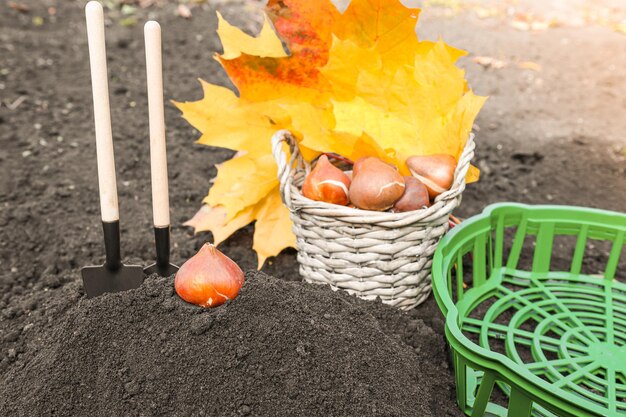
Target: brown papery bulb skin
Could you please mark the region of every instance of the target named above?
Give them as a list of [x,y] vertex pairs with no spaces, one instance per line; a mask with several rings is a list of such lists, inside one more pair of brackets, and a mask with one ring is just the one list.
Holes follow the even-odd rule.
[[342,171],[330,163],[326,155],[322,155],[318,160],[313,170],[307,175],[302,188],[302,194],[308,198],[317,201],[321,201],[333,204],[346,205],[349,203],[349,190],[351,183],[350,178]]
[[421,181],[427,187],[431,199],[450,189],[454,179],[454,173],[457,165],[455,158],[450,155],[444,154],[434,154],[426,156],[412,156],[407,159],[407,165],[413,176]]
[[384,211],[392,207],[396,201],[400,199],[404,192],[405,188],[404,178],[398,172],[394,167],[374,157],[365,157],[358,160],[355,164],[353,170],[353,180],[350,189],[350,200],[356,207],[366,210]]
[[176,275],[174,283],[177,294],[187,302],[204,307],[216,307],[229,300],[236,298],[244,282],[244,274],[237,264],[218,250],[214,245],[207,243],[196,254],[182,265]]
[[430,206],[429,192],[425,185],[419,180],[417,178],[404,176],[405,184],[405,191],[401,198],[396,202],[393,208],[392,212],[404,212],[418,210]]

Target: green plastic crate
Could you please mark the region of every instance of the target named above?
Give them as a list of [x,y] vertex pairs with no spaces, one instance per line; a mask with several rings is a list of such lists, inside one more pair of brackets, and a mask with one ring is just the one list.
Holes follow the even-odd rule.
[[[623,255],[626,226],[626,215],[602,210],[562,206],[532,206],[505,203],[489,206],[482,214],[469,219],[456,227],[440,242],[433,261],[433,286],[436,300],[446,319],[446,335],[453,356],[459,408],[472,417],[491,416],[526,417],[532,416],[597,417],[626,416],[626,284],[615,279],[616,274],[623,279],[625,271],[618,271],[620,259]],[[589,244],[602,244],[609,250],[598,271],[587,271],[590,263],[584,262]],[[561,252],[553,255],[553,248],[560,239],[571,240],[572,252],[565,268]],[[500,401],[493,401],[495,384],[505,394]],[[530,258],[526,265],[519,260]]]

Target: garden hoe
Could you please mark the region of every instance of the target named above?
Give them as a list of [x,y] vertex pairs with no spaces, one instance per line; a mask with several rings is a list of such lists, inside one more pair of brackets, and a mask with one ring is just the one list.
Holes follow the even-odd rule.
[[120,243],[119,214],[109,103],[103,11],[102,7],[97,1],[90,1],[86,7],[87,29],[93,94],[98,174],[102,222],[103,226],[106,257],[104,265],[100,266],[90,266],[82,268],[82,275],[85,292],[89,298],[97,296],[107,292],[117,292],[137,288],[143,283],[144,275],[141,266],[130,266],[121,264]]
[[170,248],[170,222],[167,167],[164,114],[162,68],[161,35],[161,29],[158,23],[150,20],[144,27],[146,55],[146,62],[149,114],[152,195],[153,211],[153,220],[156,250],[156,262],[143,270],[148,275],[155,273],[165,277],[170,276],[178,271],[178,267],[169,262]]

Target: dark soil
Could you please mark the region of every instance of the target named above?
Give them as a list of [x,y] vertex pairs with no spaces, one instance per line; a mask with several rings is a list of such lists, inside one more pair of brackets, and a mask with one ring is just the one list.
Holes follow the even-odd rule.
[[[36,341],[62,331],[79,306],[87,305],[80,292],[80,267],[104,261],[99,213],[89,72],[82,0],[20,0],[31,9],[23,14],[0,2],[0,381],[5,387],[8,377],[19,378],[19,369],[45,365],[46,355],[38,355],[35,350],[54,349]],[[626,181],[624,157],[626,53],[624,35],[599,26],[563,27],[535,33],[517,31],[493,19],[480,20],[470,13],[444,15],[435,8],[423,10],[418,31],[421,38],[435,39],[440,35],[450,43],[472,52],[513,62],[531,60],[543,66],[539,73],[510,65],[502,70],[484,69],[467,57],[461,62],[476,93],[491,96],[476,123],[478,147],[475,162],[482,170],[482,181],[467,188],[458,216],[466,217],[479,212],[488,204],[501,201],[581,205],[623,211],[626,201]],[[108,11],[107,36],[113,128],[120,199],[123,255],[128,262],[147,264],[153,260],[149,175],[148,128],[142,22],[157,18],[163,27],[165,95],[175,100],[194,100],[202,96],[196,77],[227,86],[229,82],[211,55],[219,48],[214,7],[195,7],[190,21],[175,15],[176,2],[158,2],[157,6],[136,10],[132,16],[139,24],[130,26],[118,9]],[[215,173],[214,165],[229,157],[231,152],[192,144],[199,134],[182,120],[173,105],[166,106],[172,214],[173,261],[179,263],[193,255],[211,234],[194,235],[183,224],[199,207]],[[411,346],[435,332],[442,334],[443,320],[432,297],[425,304],[405,315],[391,314],[381,327],[410,329],[403,339]],[[252,227],[244,228],[219,247],[245,269],[257,267],[252,247]],[[217,6],[232,22],[250,30],[255,2],[219,0]],[[288,250],[266,264],[264,272],[286,280],[299,281],[294,251]],[[431,399],[444,410],[451,404],[448,366],[438,360],[433,364],[447,387]],[[120,362],[133,345],[122,342],[119,347]],[[89,398],[71,398],[66,400],[74,405]],[[120,390],[112,402],[126,400]],[[544,0],[540,5],[547,10],[552,1]],[[56,362],[57,376],[60,369],[72,370]],[[157,346],[176,342],[168,338]],[[84,378],[98,378],[96,371]],[[136,332],[146,331],[137,323]],[[47,10],[55,6],[54,16]]]
[[250,273],[239,296],[227,305],[213,309],[205,309],[185,303],[174,292],[171,278],[150,277],[140,289],[91,299],[67,297],[57,300],[68,308],[66,312],[51,306],[32,316],[33,322],[26,349],[0,383],[0,415],[79,415],[100,416],[123,415],[231,416],[240,415],[277,416],[281,415],[442,416],[459,415],[453,400],[452,379],[447,369],[444,341],[420,320],[411,320],[404,314],[381,303],[370,303],[326,288],[281,280],[259,273]]

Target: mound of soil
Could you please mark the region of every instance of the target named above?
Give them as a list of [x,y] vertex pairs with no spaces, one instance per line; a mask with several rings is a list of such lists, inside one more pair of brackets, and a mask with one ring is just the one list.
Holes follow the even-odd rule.
[[214,309],[203,309],[183,302],[174,292],[171,278],[149,277],[140,289],[91,299],[74,296],[47,302],[45,313],[32,318],[32,324],[41,330],[22,347],[18,359],[9,366],[0,386],[0,415],[81,415],[100,416],[123,415],[213,415],[301,415],[458,416],[443,340],[420,320],[382,304],[368,302],[322,287],[277,279],[261,273],[248,273],[239,297],[228,304]]

